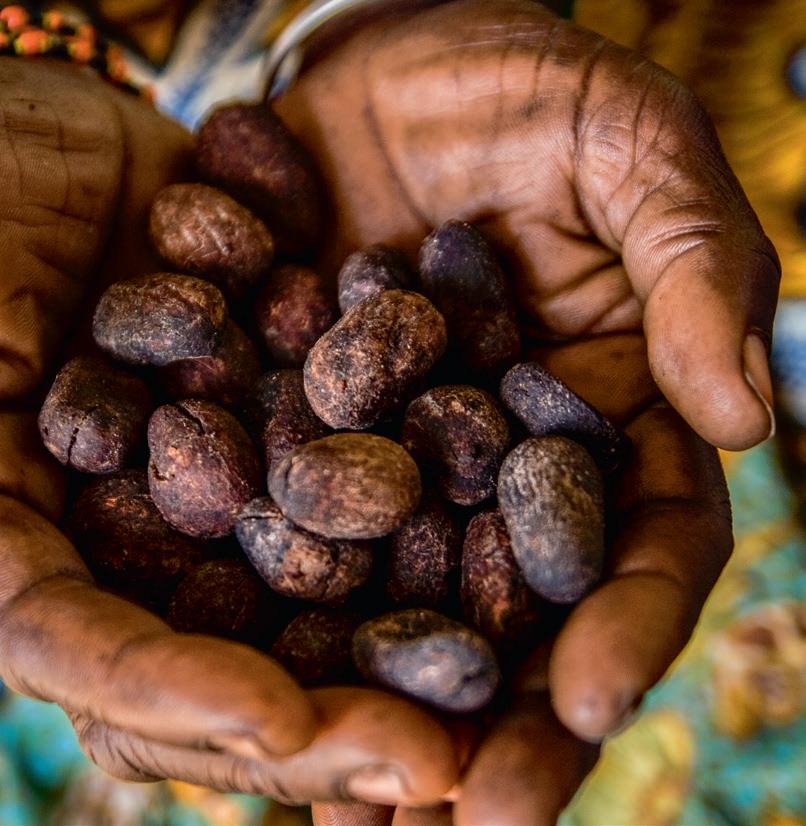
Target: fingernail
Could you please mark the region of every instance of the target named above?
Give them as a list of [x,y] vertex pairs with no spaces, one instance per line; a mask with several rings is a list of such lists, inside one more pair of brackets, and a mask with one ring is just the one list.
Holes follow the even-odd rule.
[[747,381],[767,410],[770,420],[770,430],[767,438],[772,438],[776,431],[776,423],[773,408],[773,399],[772,384],[769,367],[769,361],[766,347],[762,339],[758,334],[750,333],[745,340],[743,348],[743,356],[745,375]]
[[369,802],[394,805],[402,801],[406,796],[403,783],[399,774],[393,769],[387,766],[375,766],[362,768],[349,776],[345,782],[344,789],[349,796]]
[[444,802],[454,803],[458,801],[460,797],[461,792],[461,788],[459,784],[456,784],[444,794],[442,798]]

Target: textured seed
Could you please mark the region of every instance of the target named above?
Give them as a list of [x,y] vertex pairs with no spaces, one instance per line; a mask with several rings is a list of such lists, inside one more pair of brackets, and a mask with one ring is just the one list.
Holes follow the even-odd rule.
[[260,376],[261,368],[255,347],[239,326],[228,320],[220,341],[211,355],[177,361],[167,365],[161,370],[161,378],[167,392],[173,399],[198,398],[208,400],[228,407],[239,402],[253,386]]
[[302,685],[309,686],[349,681],[354,678],[351,650],[352,637],[361,620],[358,615],[341,610],[315,609],[300,614],[292,620],[275,642],[270,652],[271,656],[280,662]]
[[260,497],[248,503],[238,517],[235,528],[237,538],[250,562],[272,589],[285,596],[318,602],[342,602],[349,593],[362,585],[368,578],[372,565],[372,550],[368,542],[329,539],[304,530],[285,518],[269,497]]
[[240,296],[263,275],[267,274],[273,258],[274,246],[271,234],[258,218],[225,193],[204,184],[188,183],[170,185],[159,192],[152,204],[149,229],[152,242],[158,252],[172,268],[213,282],[229,296]]
[[389,439],[369,434],[345,434],[332,435],[296,448],[275,465],[269,476],[269,492],[286,517],[302,527],[324,536],[348,539],[365,539],[381,537],[400,527],[415,511],[421,495],[421,484],[417,466],[406,451]]
[[363,300],[389,289],[410,290],[414,281],[405,255],[399,250],[380,244],[352,253],[345,261],[338,275],[338,298],[340,310],[344,313]]
[[444,351],[446,342],[444,320],[428,300],[417,294],[398,290],[390,290],[368,298],[348,311],[312,348],[305,365],[305,391],[315,413],[332,427],[359,430],[368,428],[406,401],[407,394],[428,371]]
[[511,540],[513,553],[530,587],[546,599],[560,603],[576,602],[595,585],[602,573],[604,548],[603,493],[601,475],[589,453],[580,445],[563,437],[528,438],[507,456],[500,471],[498,486],[499,505]]
[[546,613],[538,596],[529,588],[515,559],[502,515],[496,510],[477,514],[468,525],[462,552],[461,597],[465,617],[469,624],[478,629],[496,648],[508,650],[519,646],[540,630],[542,616]]
[[150,496],[146,472],[142,470],[126,470],[119,473],[94,479],[79,495],[67,519],[66,531],[75,544],[93,574],[101,583],[152,607],[162,608],[181,578],[205,558],[205,544],[177,532],[163,519]]
[[424,293],[430,298],[445,318],[452,349],[472,370],[490,374],[499,374],[517,360],[520,349],[520,338],[513,301],[504,274],[489,245],[481,233],[469,224],[453,220],[444,224],[425,239],[420,251],[420,278]]
[[270,372],[263,375],[252,389],[242,412],[242,420],[255,440],[262,447],[266,466],[269,471],[276,462],[297,446],[329,435],[332,431],[312,410],[304,391],[302,370],[285,369]]
[[584,445],[605,472],[613,470],[623,462],[630,448],[629,439],[557,377],[535,362],[517,364],[507,372],[501,383],[500,393],[502,401],[523,423],[533,436],[559,435],[568,437]]
[[60,463],[79,471],[90,473],[107,473],[122,469],[126,465],[139,442],[151,405],[150,394],[144,382],[100,358],[83,356],[70,360],[58,373],[39,413],[38,426],[44,444]]
[[237,560],[213,560],[201,564],[183,579],[172,597],[168,614],[168,622],[176,631],[187,633],[208,634],[250,644],[265,649],[276,634],[282,609],[280,600],[245,562]]
[[148,428],[148,441],[151,454],[149,465],[149,484],[152,497],[164,518],[179,530],[192,536],[219,537],[231,532],[238,514],[246,503],[259,494],[260,464],[249,437],[235,418],[224,410],[209,402],[198,400],[187,400],[176,404],[162,406],[152,415]]
[[508,425],[496,400],[486,391],[466,385],[446,385],[429,390],[409,405],[403,422],[401,443],[414,457],[424,475],[434,478],[443,496],[456,504],[473,505],[482,502],[495,492],[497,473],[509,445],[510,437]]
[[93,335],[98,346],[116,358],[131,363],[161,366],[182,359],[211,355],[219,341],[227,320],[226,302],[218,288],[206,281],[194,277],[167,273],[158,273],[115,283],[104,292],[96,308],[93,321]]
[[424,498],[418,511],[400,528],[389,537],[387,592],[394,603],[402,606],[444,608],[453,593],[461,552],[461,532],[455,520],[441,500],[432,495]]
[[294,265],[286,265],[275,270],[259,295],[256,306],[257,325],[271,362],[282,367],[302,367],[309,351],[315,343],[336,321],[338,314],[321,278],[313,271],[305,267]]
[[469,712],[479,709],[491,700],[499,681],[499,673],[495,657],[487,641],[476,632],[446,617],[426,609],[408,609],[370,620],[359,627],[353,639],[353,659],[361,674],[368,679],[446,711]]
[[223,189],[256,212],[274,233],[278,247],[286,251],[301,251],[316,244],[320,235],[322,220],[321,196],[313,163],[307,152],[276,115],[264,105],[235,103],[217,108],[200,127],[197,137],[196,156],[197,166],[203,179]]

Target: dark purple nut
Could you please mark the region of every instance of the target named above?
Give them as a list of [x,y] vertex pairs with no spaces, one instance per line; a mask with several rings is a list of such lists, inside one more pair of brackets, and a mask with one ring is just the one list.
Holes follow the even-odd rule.
[[235,405],[247,394],[260,376],[261,368],[255,345],[233,321],[228,321],[220,341],[211,355],[172,362],[161,369],[161,376],[164,387],[171,397],[176,399],[201,398],[227,406]]
[[284,596],[317,602],[337,603],[343,601],[348,594],[365,583],[372,569],[373,553],[368,542],[328,539],[299,527],[286,518],[269,497],[259,497],[246,505],[239,515],[235,527],[236,536],[248,559],[271,588]]
[[320,535],[343,539],[368,539],[381,537],[399,528],[416,510],[421,496],[421,482],[416,463],[402,447],[388,439],[370,434],[343,433],[330,436],[297,447],[276,464],[269,476],[269,492],[285,516],[297,524]]
[[411,290],[414,280],[404,253],[397,249],[381,244],[376,244],[365,249],[354,252],[345,261],[338,275],[338,298],[340,310],[344,313],[363,300],[389,289]]
[[459,565],[461,553],[461,531],[442,501],[432,495],[424,498],[418,511],[400,528],[389,537],[387,592],[394,604],[441,609],[450,598]]
[[604,511],[602,477],[590,454],[580,444],[559,436],[530,438],[523,442],[506,457],[500,471],[498,485],[499,506],[506,524],[515,557],[529,586],[544,598],[557,603],[573,603],[582,598],[598,581],[602,573],[604,553]]
[[496,400],[486,391],[465,385],[446,385],[429,390],[409,405],[403,422],[401,443],[414,457],[424,475],[433,476],[443,496],[460,505],[475,505],[490,497],[495,491],[498,471],[510,442],[510,432],[506,420]]
[[500,395],[503,402],[523,423],[532,436],[562,435],[570,438],[586,447],[604,472],[615,470],[625,459],[630,449],[629,438],[618,430],[594,408],[575,393],[562,381],[536,362],[516,364],[505,374],[500,387]]
[[530,638],[539,629],[544,613],[541,600],[529,587],[514,556],[504,520],[498,510],[480,513],[473,518],[467,528],[462,554],[461,597],[465,619],[482,633],[496,648],[511,649]]
[[211,355],[218,344],[227,320],[227,308],[221,291],[211,283],[194,277],[168,273],[157,273],[115,283],[103,293],[96,308],[93,320],[93,336],[98,346],[116,358],[129,363],[162,366],[177,360]]
[[313,609],[297,615],[279,636],[270,650],[270,655],[283,665],[302,685],[311,686],[349,681],[354,678],[351,650],[352,637],[361,621],[357,614],[337,609]]
[[245,561],[223,559],[205,562],[198,566],[182,580],[171,599],[167,620],[174,630],[184,633],[208,634],[266,648],[276,632],[282,610],[280,600]]
[[520,352],[520,337],[512,296],[503,272],[488,243],[480,232],[467,223],[452,219],[427,236],[421,248],[419,262],[421,284],[425,293],[445,317],[451,346],[472,369],[488,374],[499,374],[517,360]]
[[203,123],[197,135],[196,154],[197,167],[203,179],[223,189],[251,208],[272,230],[279,248],[289,252],[299,252],[316,245],[320,237],[322,222],[322,196],[312,160],[300,142],[295,138],[278,117],[263,104],[234,103],[217,108]]
[[353,638],[353,659],[360,673],[367,679],[445,711],[465,713],[480,709],[492,699],[499,682],[499,671],[494,654],[488,642],[476,632],[457,622],[428,609],[409,609],[384,615],[360,625]]
[[368,298],[348,311],[312,348],[305,365],[305,390],[314,412],[331,427],[358,430],[369,428],[405,401],[408,393],[440,357],[446,347],[446,333],[443,318],[428,300],[415,293],[398,290],[390,290]]
[[229,296],[239,297],[262,276],[267,274],[273,260],[274,244],[271,234],[258,218],[228,195],[215,188],[197,183],[172,184],[159,192],[151,206],[149,233],[155,248],[172,268],[214,282]]
[[300,445],[329,435],[332,431],[312,410],[305,394],[302,370],[284,369],[267,373],[262,376],[252,390],[242,412],[242,419],[250,432],[254,434],[255,441],[262,446],[266,467],[270,471],[272,466],[294,448]]
[[144,382],[100,358],[88,356],[80,356],[69,361],[58,373],[46,397],[38,417],[39,431],[44,445],[62,464],[82,472],[103,474],[123,469],[137,446],[151,408],[150,394]]
[[101,584],[123,592],[152,607],[163,607],[181,578],[205,558],[205,544],[176,531],[163,519],[150,496],[146,471],[142,470],[126,470],[119,473],[93,479],[78,497],[67,519],[66,530],[93,574]]
[[232,531],[238,514],[246,503],[259,494],[261,469],[253,444],[234,416],[210,402],[199,400],[187,400],[158,408],[148,424],[148,442],[151,454],[149,464],[149,484],[152,497],[164,518],[179,530],[190,535],[211,538],[225,536]]
[[338,314],[322,279],[314,272],[306,267],[295,265],[287,265],[274,270],[258,297],[256,305],[257,326],[271,361],[280,367],[302,367],[309,351],[315,343],[336,321]]

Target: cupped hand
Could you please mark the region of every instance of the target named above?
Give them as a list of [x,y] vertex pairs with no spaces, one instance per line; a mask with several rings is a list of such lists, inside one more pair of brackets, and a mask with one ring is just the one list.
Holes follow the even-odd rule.
[[75,549],[55,526],[63,506],[63,473],[41,446],[36,428],[37,403],[44,383],[77,338],[104,283],[159,268],[145,240],[148,209],[156,191],[184,174],[190,136],[157,115],[151,107],[64,63],[0,58],[0,246],[4,257],[0,293],[0,674],[9,687],[39,699],[57,702],[70,714],[85,750],[102,768],[132,781],[170,777],[222,789],[267,794],[295,802],[354,795],[382,802],[428,802],[439,798],[457,779],[455,748],[439,722],[407,702],[365,689],[338,689],[304,692],[275,662],[251,648],[205,636],[176,634],[156,615],[97,588]]
[[[590,766],[588,745],[619,728],[681,650],[732,547],[730,506],[715,446],[741,450],[764,440],[773,429],[767,353],[780,276],[777,257],[720,150],[713,128],[695,98],[671,75],[635,54],[561,20],[528,0],[457,0],[434,9],[370,26],[318,59],[275,106],[320,160],[334,202],[333,233],[323,266],[332,267],[353,249],[375,242],[395,243],[414,253],[425,234],[449,218],[461,218],[479,225],[507,259],[524,322],[526,350],[627,431],[635,447],[627,469],[608,483],[610,552],[605,579],[572,612],[550,652],[547,681],[522,675],[523,698],[482,740],[449,807],[416,812],[398,809],[394,823],[510,825],[552,823]],[[319,822],[389,822],[393,812],[356,806],[316,807]]]

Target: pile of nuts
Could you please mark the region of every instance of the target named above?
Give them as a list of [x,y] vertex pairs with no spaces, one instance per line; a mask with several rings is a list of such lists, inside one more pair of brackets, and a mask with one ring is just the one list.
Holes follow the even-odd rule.
[[536,362],[520,362],[521,343],[515,308],[503,270],[481,232],[464,222],[448,221],[423,241],[416,273],[403,253],[380,244],[351,254],[338,275],[338,300],[315,272],[299,262],[322,234],[323,201],[312,161],[280,121],[262,105],[233,104],[214,111],[197,135],[196,164],[201,183],[172,184],[157,195],[150,217],[151,239],[167,270],[115,283],[99,299],[92,323],[97,352],[72,358],[57,375],[38,417],[43,444],[73,473],[74,491],[63,525],[100,584],[157,611],[178,631],[219,635],[255,646],[281,661],[304,685],[368,680],[449,712],[473,712],[491,702],[508,667],[555,627],[562,609],[583,597],[600,578],[604,559],[604,479],[622,463],[629,443],[607,420]]

